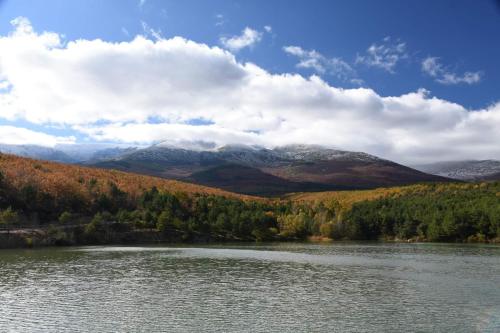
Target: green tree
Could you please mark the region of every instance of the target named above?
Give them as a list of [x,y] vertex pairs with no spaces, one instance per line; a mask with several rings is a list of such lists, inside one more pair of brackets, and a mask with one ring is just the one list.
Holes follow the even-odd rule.
[[304,212],[301,212],[297,214],[290,214],[278,217],[278,222],[280,229],[280,234],[285,237],[290,237],[295,238],[293,237],[301,238],[307,236],[307,226],[309,223],[309,219]]
[[2,211],[0,211],[0,225],[2,225],[7,228],[8,234],[10,234],[10,232],[11,228],[19,223],[20,219],[18,213],[14,211],[11,207],[8,208]]
[[101,213],[96,213],[92,219],[90,223],[85,226],[85,233],[89,235],[96,233],[101,227],[104,220]]
[[59,220],[58,218],[60,224],[67,224],[71,221],[72,217],[72,214],[69,212],[65,211],[59,216]]
[[173,225],[173,219],[170,212],[165,210],[161,212],[157,219],[156,226],[157,230],[164,233],[171,229]]
[[332,223],[323,223],[325,224],[321,224],[319,229],[321,236],[326,237],[332,237],[334,224]]

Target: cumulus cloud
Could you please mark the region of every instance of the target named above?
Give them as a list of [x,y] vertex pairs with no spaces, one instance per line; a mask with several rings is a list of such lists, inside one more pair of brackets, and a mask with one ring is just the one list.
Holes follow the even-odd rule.
[[482,78],[482,73],[478,71],[474,72],[467,71],[461,75],[455,73],[451,71],[442,65],[438,57],[427,57],[422,61],[421,68],[424,73],[434,78],[436,82],[447,85],[466,84],[470,85],[475,84],[480,82]]
[[345,80],[352,79],[354,83],[363,83],[355,78],[355,70],[346,62],[339,58],[328,58],[315,50],[305,50],[298,46],[284,46],[283,51],[298,58],[299,61],[295,67],[312,69],[319,74],[329,74]]
[[185,143],[192,142],[209,142],[214,144],[214,146],[222,146],[228,143],[245,143],[258,144],[262,143],[257,133],[246,132],[227,128],[216,125],[195,126],[184,124],[154,123],[131,123],[129,124],[111,124],[103,126],[75,126],[81,132],[87,134],[100,141],[109,142],[123,142],[125,137],[127,143],[146,144],[153,142],[181,142]]
[[[0,118],[26,121],[43,126],[64,126],[92,140],[145,143],[161,141],[212,141],[219,145],[233,143],[256,144],[268,147],[292,143],[320,144],[350,150],[363,151],[405,163],[421,163],[436,160],[479,158],[500,158],[500,103],[478,110],[469,110],[461,105],[435,97],[423,89],[398,96],[382,96],[367,88],[345,89],[332,86],[317,76],[306,77],[296,74],[273,74],[251,63],[241,63],[228,51],[178,37],[152,40],[140,35],[131,41],[115,43],[98,40],[64,41],[59,34],[48,32],[36,33],[26,19],[14,21],[14,30],[8,35],[0,38],[0,81],[5,88],[0,91]],[[8,141],[23,135],[1,127],[0,141]],[[34,141],[55,142],[68,139],[48,136]]]
[[262,37],[262,33],[258,31],[248,27],[247,27],[242,31],[241,35],[235,36],[229,38],[225,37],[221,37],[220,40],[221,44],[226,48],[234,52],[236,52],[242,49],[247,47],[251,47],[261,41]]
[[49,147],[53,147],[59,144],[70,144],[74,143],[76,139],[72,136],[68,137],[60,137],[51,135],[41,132],[33,131],[28,129],[12,126],[0,125],[0,143],[7,144],[16,145],[29,144],[45,146]]
[[381,43],[373,43],[366,51],[366,55],[358,55],[356,59],[356,64],[363,64],[370,67],[376,67],[394,74],[396,65],[402,60],[408,58],[408,55],[406,51],[406,43],[399,41],[393,42],[390,37],[385,37]]

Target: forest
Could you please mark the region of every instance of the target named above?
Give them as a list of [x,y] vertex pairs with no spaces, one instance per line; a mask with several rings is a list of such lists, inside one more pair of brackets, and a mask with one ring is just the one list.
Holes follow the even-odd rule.
[[[23,238],[27,246],[42,244],[55,245],[151,242],[273,241],[278,240],[302,240],[311,237],[336,240],[435,241],[446,242],[498,242],[500,238],[500,182],[483,183],[429,184],[361,191],[343,191],[315,193],[272,199],[242,196],[188,184],[184,188],[178,183],[164,183],[164,180],[134,175],[130,182],[124,181],[129,174],[75,166],[61,166],[55,163],[36,161],[2,155],[0,159],[0,241],[13,237]],[[21,180],[19,174],[28,175]],[[134,187],[132,183],[143,184]]]

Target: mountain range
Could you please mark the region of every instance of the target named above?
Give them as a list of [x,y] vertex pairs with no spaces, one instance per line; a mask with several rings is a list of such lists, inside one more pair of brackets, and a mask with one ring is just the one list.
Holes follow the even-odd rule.
[[415,166],[414,168],[420,171],[449,178],[467,181],[500,180],[500,161],[496,160],[467,160],[465,161],[455,161],[441,162]]
[[279,195],[295,192],[359,189],[394,186],[425,182],[446,182],[451,180],[442,175],[433,175],[407,167],[403,165],[361,152],[354,152],[328,148],[314,145],[290,145],[269,149],[257,146],[229,145],[218,147],[207,145],[191,145],[187,147],[180,147],[165,142],[148,147],[119,147],[108,145],[62,145],[51,148],[35,146],[18,146],[0,145],[0,152],[9,153],[26,157],[105,168],[156,176],[169,179],[174,179],[217,188],[238,193],[254,195]]
[[112,159],[104,160],[91,164],[98,167],[109,168],[187,181],[203,185],[216,187],[233,192],[256,195],[279,195],[292,192],[317,191],[351,189],[362,189],[389,186],[395,186],[423,182],[436,182],[450,181],[446,178],[427,174],[393,162],[360,152],[353,152],[327,148],[313,145],[291,145],[269,149],[253,146],[231,145],[205,150],[196,150],[174,147],[168,144],[159,144],[147,148],[134,151]]
[[20,145],[0,144],[0,153],[9,154],[37,159],[66,163],[84,163],[88,164],[102,160],[114,158],[139,149],[138,147],[120,146],[109,144],[59,144],[54,147],[48,147],[36,145]]

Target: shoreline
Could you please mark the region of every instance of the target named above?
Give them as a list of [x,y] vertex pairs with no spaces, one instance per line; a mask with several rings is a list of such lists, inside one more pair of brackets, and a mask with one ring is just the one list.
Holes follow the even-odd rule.
[[211,237],[205,235],[195,236],[185,240],[179,232],[168,234],[152,229],[108,232],[104,232],[94,239],[84,239],[79,237],[82,226],[77,226],[65,229],[60,226],[46,229],[39,228],[27,229],[14,229],[7,232],[0,232],[0,249],[40,249],[50,247],[104,246],[120,245],[125,246],[171,244],[184,244],[188,245],[197,244],[255,244],[271,242],[278,243],[300,242],[318,244],[328,244],[354,242],[381,243],[395,243],[404,244],[415,243],[454,244],[500,244],[500,239],[483,240],[471,239],[467,241],[444,241],[438,242],[425,240],[420,238],[402,239],[353,240],[349,239],[336,240],[329,237],[318,235],[309,236],[304,239],[278,237],[261,241],[250,239]]

